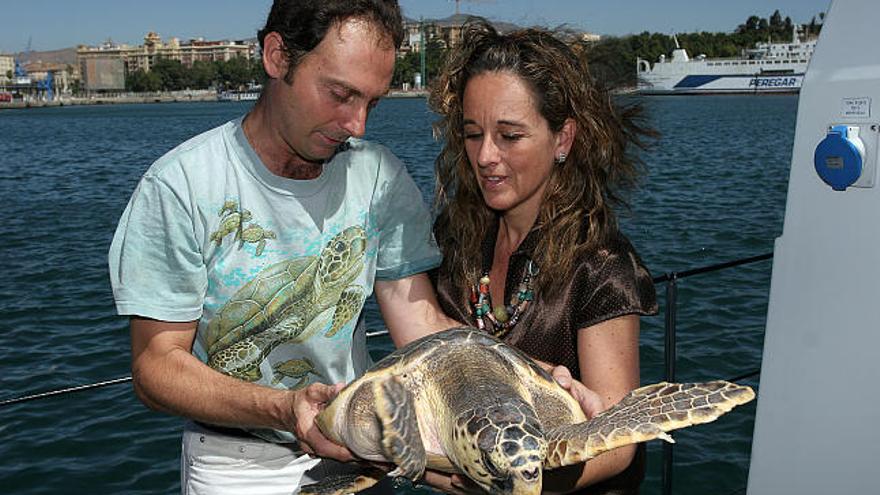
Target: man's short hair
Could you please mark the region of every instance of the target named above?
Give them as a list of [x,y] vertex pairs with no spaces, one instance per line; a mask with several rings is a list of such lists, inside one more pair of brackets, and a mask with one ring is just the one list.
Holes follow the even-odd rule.
[[278,32],[282,39],[289,64],[288,72],[284,79],[288,80],[303,57],[317,46],[322,41],[333,24],[343,22],[351,18],[362,18],[371,22],[378,30],[392,41],[395,48],[399,47],[404,37],[402,17],[397,0],[274,0],[265,26],[257,33],[261,48],[263,50],[265,37],[272,32]]

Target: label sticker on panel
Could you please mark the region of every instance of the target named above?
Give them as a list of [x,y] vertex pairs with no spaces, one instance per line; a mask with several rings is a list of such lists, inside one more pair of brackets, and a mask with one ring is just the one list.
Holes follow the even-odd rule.
[[849,98],[843,98],[841,109],[841,116],[850,118],[859,117],[867,118],[871,116],[871,97],[851,97]]

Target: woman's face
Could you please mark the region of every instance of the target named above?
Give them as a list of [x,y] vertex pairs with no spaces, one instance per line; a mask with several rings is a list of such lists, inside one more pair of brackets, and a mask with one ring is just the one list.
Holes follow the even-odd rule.
[[485,203],[491,208],[505,213],[537,215],[556,157],[570,148],[570,140],[565,138],[566,131],[551,133],[547,120],[539,113],[537,102],[525,82],[517,76],[506,72],[489,72],[472,77],[466,85],[463,98],[464,136],[466,153],[483,195]]

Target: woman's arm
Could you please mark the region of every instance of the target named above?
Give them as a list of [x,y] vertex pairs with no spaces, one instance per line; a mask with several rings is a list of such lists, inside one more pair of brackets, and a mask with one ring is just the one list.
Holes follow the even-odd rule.
[[[582,382],[589,389],[599,394],[606,408],[616,404],[628,393],[639,386],[639,315],[628,315],[609,320],[580,330],[577,338],[578,360]],[[612,477],[626,469],[632,460],[636,449],[634,444],[605,453],[585,463],[562,469],[545,471],[544,488],[545,493],[567,493]]]

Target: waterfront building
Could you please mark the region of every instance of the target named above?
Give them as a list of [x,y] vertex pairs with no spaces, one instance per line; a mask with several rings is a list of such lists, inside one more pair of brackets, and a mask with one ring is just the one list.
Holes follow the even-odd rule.
[[[404,18],[405,37],[398,55],[402,56],[411,52],[419,53],[421,46],[420,42],[423,31],[425,43],[436,42],[444,49],[452,48],[460,42],[462,34],[462,28],[466,22],[475,17],[467,14],[456,14],[443,19],[434,19],[416,20]],[[568,27],[561,27],[557,30],[564,38],[586,42],[594,42],[599,41],[600,35],[572,29]],[[520,26],[506,22],[490,21],[499,32],[508,32],[520,28]]]
[[15,65],[14,57],[11,55],[0,54],[0,83],[4,84],[8,84],[12,82],[12,78],[14,77]]
[[185,66],[189,68],[197,61],[213,62],[218,61],[228,61],[236,57],[254,58],[258,56],[258,45],[256,40],[233,40],[207,41],[202,38],[193,39],[182,43],[178,38],[173,37],[164,42],[156,32],[148,32],[144,38],[144,44],[137,46],[118,44],[108,41],[97,47],[81,45],[77,48],[77,58],[85,89],[124,89],[124,75],[139,70],[149,72],[155,63],[161,58],[179,61]]
[[[444,49],[452,48],[460,42],[463,25],[475,16],[464,14],[456,14],[443,19],[435,19],[415,20],[407,18],[404,19],[405,38],[402,44],[399,55],[411,52],[420,53],[420,41],[423,31],[425,43],[436,42]],[[516,26],[510,24],[497,22],[492,24],[502,32]]]
[[47,62],[38,61],[24,64],[24,68],[29,78],[34,82],[46,81],[50,76],[54,94],[58,96],[67,95],[71,95],[75,80],[80,80],[79,69],[72,65],[61,63]]
[[126,45],[116,45],[109,41],[96,48],[81,46],[77,48],[77,60],[82,80],[83,89],[90,92],[97,91],[120,91],[125,89],[125,69],[126,51],[130,48]]
[[63,63],[36,61],[23,62],[16,60],[12,56],[0,55],[0,61],[2,69],[2,76],[0,76],[0,101],[4,102],[15,101],[31,102],[40,101],[53,101],[60,97],[72,94],[74,82],[78,77],[77,71],[72,65]]
[[257,45],[255,41],[206,41],[202,38],[192,39],[182,44],[177,37],[172,37],[165,43],[156,32],[150,32],[145,36],[143,45],[127,50],[123,52],[126,70],[130,72],[140,69],[148,72],[159,58],[163,58],[180,61],[185,67],[191,67],[195,61],[215,62],[220,61],[228,61],[236,57],[251,58],[255,56]]

